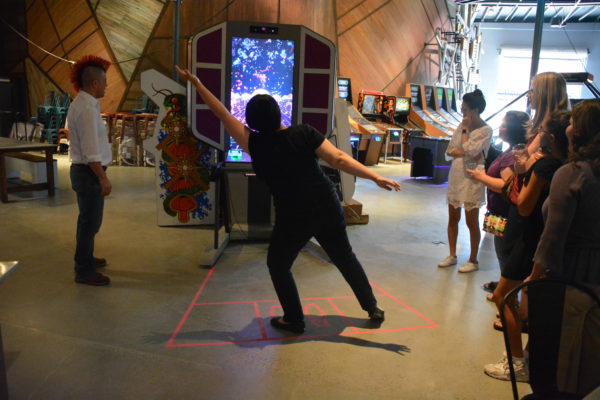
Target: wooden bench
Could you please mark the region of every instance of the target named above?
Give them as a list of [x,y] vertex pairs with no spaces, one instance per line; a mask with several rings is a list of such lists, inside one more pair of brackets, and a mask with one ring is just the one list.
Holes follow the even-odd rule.
[[[46,168],[46,160],[45,156],[22,152],[5,153],[6,174],[8,179],[12,179],[16,178],[34,184],[43,183],[47,183]],[[54,180],[55,188],[58,184],[57,165],[57,161],[53,159],[53,166]]]
[[[56,166],[55,161],[52,156],[56,149],[56,145],[36,142],[29,142],[0,137],[0,200],[5,203],[8,202],[8,193],[18,192],[42,190],[48,190],[48,195],[52,198],[55,194],[55,186],[54,179],[56,175]],[[32,173],[32,179],[37,179],[44,180],[44,183],[37,183],[14,186],[9,187],[7,172],[7,160],[9,164],[14,161],[24,163],[26,163],[21,165],[22,169],[28,169],[27,164],[36,165],[45,165],[46,179],[42,179],[43,173]],[[33,151],[45,151],[45,157],[28,154]],[[41,157],[45,163],[37,162]],[[16,156],[7,156],[7,154],[19,154]]]

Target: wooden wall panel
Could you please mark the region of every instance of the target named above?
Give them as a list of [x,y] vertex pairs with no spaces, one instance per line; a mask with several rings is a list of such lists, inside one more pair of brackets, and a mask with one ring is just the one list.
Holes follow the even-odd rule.
[[[162,3],[156,0],[123,1],[119,0],[102,0],[96,9],[96,15],[110,45],[122,69],[126,79],[131,77],[137,63],[136,59],[140,57],[163,7]],[[126,60],[133,60],[124,62]]]
[[279,23],[284,24],[303,25],[321,35],[336,43],[335,16],[335,4],[333,0],[296,0],[280,9],[280,19]]
[[[237,0],[229,5],[228,10],[227,20],[234,21],[244,21],[270,23],[277,23],[278,19],[279,0],[263,0],[259,1],[251,0]],[[284,7],[293,7],[292,4],[296,2],[284,1]]]
[[28,103],[30,115],[37,115],[37,109],[38,105],[44,104],[46,95],[51,91],[58,93],[62,92],[36,65],[28,56],[24,61],[27,77],[28,95],[29,105]]
[[[55,48],[59,44],[59,39],[53,27],[52,22],[47,13],[43,0],[38,0],[33,3],[26,15],[28,31],[28,36],[30,40],[46,50]],[[47,55],[45,53],[37,48],[37,47],[30,44],[29,47],[29,55],[34,61],[39,62]]]
[[[121,98],[124,93],[126,85],[119,71],[112,65],[107,74],[108,87],[104,98],[100,99],[101,111],[116,111]],[[94,33],[69,53],[69,57],[75,60],[79,59],[88,54],[93,54],[106,59],[112,59],[105,47],[104,40],[100,33]],[[63,90],[69,93],[73,98],[76,94],[69,80],[70,64],[65,62],[61,62],[54,66],[48,73],[51,79]]]
[[[434,32],[428,19],[427,12],[432,21],[439,21],[434,27],[441,27],[441,21],[447,21],[447,15],[438,15],[433,0],[408,2],[399,0],[387,1],[367,0],[343,15],[338,21],[338,46],[340,75],[352,77],[354,97],[361,89],[374,90],[381,90],[390,95],[403,95],[406,82],[432,83],[437,78],[438,68],[432,61],[437,62],[437,51],[436,47],[424,48],[424,43],[432,40]],[[435,55],[429,54],[429,50],[434,50]]]
[[45,0],[50,15],[61,39],[63,39],[68,35],[86,20],[92,16],[92,12],[89,5],[86,1],[58,0]]
[[[432,40],[436,28],[449,29],[445,0],[211,0],[196,1],[191,0],[182,2],[179,46],[182,66],[187,64],[187,40],[197,32],[227,20],[236,20],[304,25],[334,42],[338,48],[339,74],[353,78],[354,96],[361,89],[383,90],[388,94],[403,95],[406,82],[432,83],[437,77],[437,49],[433,46],[424,49],[424,43]],[[64,47],[68,59],[76,59],[85,54],[98,54],[114,61],[140,57],[142,58],[110,68],[108,96],[101,103],[104,111],[115,111],[119,103],[123,110],[137,109],[142,92],[139,88],[139,75],[144,70],[154,68],[171,76],[173,47],[173,2],[157,0],[126,1],[120,0],[28,0],[28,36],[46,49],[54,49],[60,55]],[[56,83],[63,90],[72,92],[68,78],[69,64],[56,61],[30,46],[29,55]],[[61,44],[43,3],[46,2],[62,38]]]
[[343,15],[349,12],[357,6],[365,2],[365,0],[335,0],[335,4],[337,13],[337,17],[339,18],[343,17]]
[[[55,63],[60,62],[60,59],[50,55],[46,55],[37,65],[44,71],[48,71]],[[63,58],[67,55],[65,53],[62,49],[62,47],[59,43],[57,46],[50,50],[51,53]]]
[[86,38],[98,29],[96,22],[93,17],[91,17],[81,25],[78,29],[71,32],[68,36],[64,38],[63,43],[63,48],[68,52],[72,50],[76,46],[80,43]]

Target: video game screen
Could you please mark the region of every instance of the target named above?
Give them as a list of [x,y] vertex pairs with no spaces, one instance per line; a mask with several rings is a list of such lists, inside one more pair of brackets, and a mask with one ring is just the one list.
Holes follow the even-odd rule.
[[407,114],[409,113],[410,109],[410,98],[406,97],[397,97],[396,100],[396,105],[395,109],[396,113]]
[[[281,110],[281,124],[289,127],[292,123],[293,100],[294,56],[295,41],[267,38],[232,37],[231,82],[230,108],[232,115],[246,125],[245,110],[248,101],[257,94],[269,94],[277,101]],[[241,149],[232,147],[236,143],[231,139],[227,161],[245,161],[245,157],[250,158],[246,154],[238,155]]]
[[350,82],[350,79],[346,78],[338,78],[338,97],[344,99],[348,99]]
[[377,114],[376,109],[377,104],[376,103],[376,98],[374,95],[370,95],[366,94],[364,96],[362,105],[361,112],[364,115],[372,115]]
[[441,110],[443,103],[443,101],[444,92],[443,88],[437,88],[437,95],[438,105]]

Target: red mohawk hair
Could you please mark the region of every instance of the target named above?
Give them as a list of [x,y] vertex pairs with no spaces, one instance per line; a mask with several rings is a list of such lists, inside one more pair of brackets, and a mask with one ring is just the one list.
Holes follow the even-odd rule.
[[110,66],[111,62],[100,57],[92,55],[87,55],[77,61],[71,70],[70,75],[70,79],[72,84],[76,91],[80,91],[82,84],[82,74],[85,68],[91,66],[100,68],[106,72]]

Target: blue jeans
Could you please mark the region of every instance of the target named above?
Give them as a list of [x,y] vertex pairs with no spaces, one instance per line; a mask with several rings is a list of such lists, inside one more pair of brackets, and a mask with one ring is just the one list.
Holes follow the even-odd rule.
[[102,222],[104,203],[104,198],[101,194],[101,188],[97,177],[89,166],[81,164],[71,164],[70,173],[72,188],[76,193],[79,211],[76,234],[76,247],[74,259],[74,265],[76,278],[85,278],[93,275],[96,271],[93,258],[94,248],[94,239],[96,234],[99,230]]
[[338,200],[333,198],[324,203],[322,208],[290,215],[277,215],[275,224],[268,252],[267,263],[272,281],[279,300],[284,312],[284,318],[286,322],[300,322],[304,320],[303,309],[291,270],[292,265],[299,252],[313,236],[314,236],[348,283],[353,291],[363,309],[368,312],[376,308],[377,302],[362,266],[356,257],[349,242],[342,210]]

